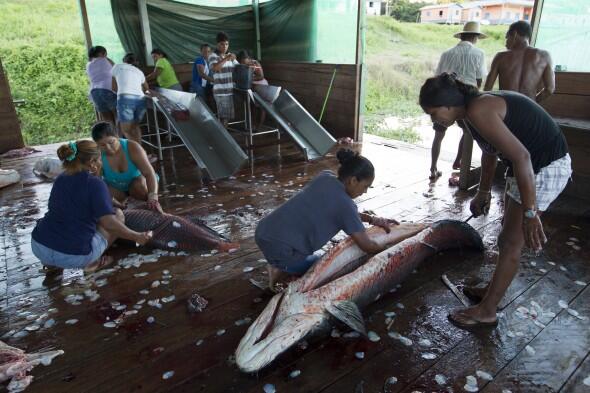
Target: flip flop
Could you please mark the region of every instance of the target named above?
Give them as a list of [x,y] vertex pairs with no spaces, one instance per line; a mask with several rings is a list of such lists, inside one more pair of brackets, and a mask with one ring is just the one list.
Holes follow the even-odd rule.
[[84,272],[87,273],[93,273],[112,264],[114,262],[114,258],[109,256],[104,255],[100,257],[98,261],[91,264],[84,268]]
[[498,324],[498,319],[490,322],[478,321],[470,317],[465,316],[460,314],[459,316],[462,320],[458,319],[456,315],[449,313],[447,317],[449,321],[459,328],[467,329],[488,328],[496,327]]
[[429,177],[430,180],[433,180],[438,178],[442,176],[442,172],[440,171],[431,171],[431,175]]

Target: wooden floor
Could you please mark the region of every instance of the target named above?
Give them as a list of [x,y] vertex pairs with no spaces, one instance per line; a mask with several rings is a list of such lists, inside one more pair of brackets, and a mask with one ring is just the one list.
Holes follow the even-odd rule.
[[[255,162],[253,175],[247,167],[234,178],[203,186],[190,156],[184,150],[166,151],[164,167],[157,169],[163,182],[162,206],[170,213],[202,216],[211,226],[242,245],[240,250],[231,254],[191,254],[187,256],[160,256],[157,262],[129,268],[133,253],[152,254],[147,250],[119,245],[109,252],[121,260],[119,269],[76,281],[46,278],[30,249],[30,234],[37,220],[45,213],[51,184],[32,176],[31,169],[37,158],[54,154],[56,146],[40,147],[41,152],[20,159],[2,160],[1,167],[19,169],[24,183],[0,190],[0,334],[7,343],[29,351],[52,348],[66,351],[48,367],[39,366],[32,371],[35,379],[27,392],[262,392],[265,384],[273,384],[278,392],[399,392],[466,391],[466,376],[475,376],[481,392],[590,392],[590,252],[590,207],[578,199],[559,199],[543,218],[549,242],[541,256],[523,255],[521,268],[503,303],[498,328],[468,333],[449,324],[446,314],[460,303],[439,280],[444,272],[456,283],[489,279],[493,266],[502,211],[501,184],[496,184],[490,215],[469,221],[483,235],[486,254],[445,253],[426,262],[395,292],[389,294],[363,311],[368,329],[378,332],[381,341],[325,337],[313,338],[291,350],[257,375],[242,374],[231,357],[251,318],[256,318],[270,297],[249,282],[250,277],[265,283],[265,260],[253,241],[253,230],[260,217],[281,204],[324,168],[337,168],[333,152],[319,162],[305,163],[291,145],[282,145],[279,160],[271,147],[255,154],[268,156]],[[357,200],[361,210],[372,210],[379,215],[410,221],[433,221],[445,218],[467,219],[469,195],[447,185],[448,173],[435,184],[428,183],[429,151],[366,136],[363,146],[356,145],[375,164],[377,176],[373,187]],[[201,314],[189,315],[185,300],[194,292],[208,299],[210,305]],[[397,312],[391,329],[413,340],[409,347],[388,336],[384,312]],[[125,317],[117,329],[103,326],[130,309],[139,312]],[[159,309],[146,304],[150,300],[172,296],[176,298]],[[162,271],[169,270],[168,283],[152,289],[152,283],[168,275]],[[294,369],[302,372],[297,378],[288,377]],[[559,307],[560,299],[569,304],[570,310]],[[41,329],[28,332],[26,326],[38,325]],[[365,352],[364,360],[356,359],[355,352]],[[450,170],[450,162],[439,166]]]

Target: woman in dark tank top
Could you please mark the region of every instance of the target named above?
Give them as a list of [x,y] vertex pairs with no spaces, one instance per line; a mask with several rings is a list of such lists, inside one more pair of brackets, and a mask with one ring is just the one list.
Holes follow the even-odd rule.
[[425,113],[430,115],[434,123],[449,126],[457,120],[463,120],[467,123],[474,138],[482,150],[482,170],[478,190],[469,207],[475,218],[485,212],[491,201],[491,188],[498,156],[504,161],[508,168],[506,176],[506,202],[502,229],[498,239],[499,252],[496,270],[489,285],[481,291],[470,288],[464,289],[466,294],[481,301],[474,307],[455,310],[449,314],[449,319],[458,326],[465,328],[497,324],[496,309],[517,271],[522,249],[525,245],[539,251],[546,240],[540,216],[564,189],[571,175],[571,163],[565,138],[558,126],[548,113],[534,101],[520,93],[505,91],[490,93],[481,93],[474,87],[456,80],[455,76],[444,73],[436,77],[428,79],[421,88],[419,102]]

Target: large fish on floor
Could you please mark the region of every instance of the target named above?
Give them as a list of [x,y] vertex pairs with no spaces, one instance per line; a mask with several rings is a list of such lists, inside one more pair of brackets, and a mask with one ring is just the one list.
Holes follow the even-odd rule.
[[142,209],[126,209],[124,212],[126,226],[135,231],[140,232],[153,231],[153,236],[150,242],[145,246],[149,247],[176,251],[183,250],[209,250],[216,249],[223,252],[239,248],[239,244],[230,242],[212,229],[207,226],[203,221],[196,219],[189,219],[165,213],[161,214],[155,211]]
[[[278,356],[310,333],[327,330],[330,316],[334,317],[360,333],[365,334],[364,322],[359,309],[371,303],[401,282],[424,260],[441,251],[459,248],[474,248],[483,251],[483,244],[480,236],[473,228],[464,222],[449,220],[439,221],[424,229],[406,224],[393,227],[389,236],[393,238],[397,233],[402,241],[374,256],[364,263],[359,258],[359,253],[351,251],[354,247],[351,241],[339,248],[330,252],[301,278],[289,284],[285,291],[274,296],[264,310],[249,328],[236,350],[236,363],[243,372],[254,372],[266,366]],[[352,267],[346,264],[352,261]]]

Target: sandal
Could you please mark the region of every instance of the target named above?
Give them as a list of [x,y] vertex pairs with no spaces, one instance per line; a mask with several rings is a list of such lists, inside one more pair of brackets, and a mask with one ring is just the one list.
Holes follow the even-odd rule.
[[110,256],[103,255],[96,261],[90,264],[84,268],[84,272],[87,273],[93,273],[112,264],[114,262],[114,258]]
[[434,180],[442,176],[442,172],[437,170],[435,171],[433,171],[431,170],[429,178],[430,180]]
[[463,329],[469,329],[486,328],[495,327],[499,324],[497,318],[493,321],[479,321],[471,317],[464,315],[461,310],[459,310],[448,314],[448,320],[456,326]]

